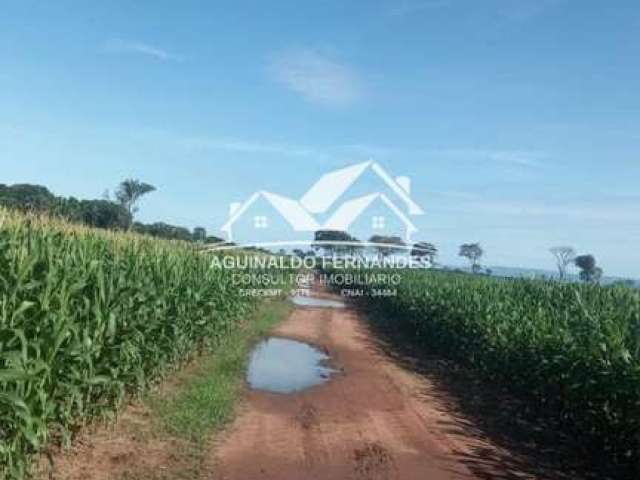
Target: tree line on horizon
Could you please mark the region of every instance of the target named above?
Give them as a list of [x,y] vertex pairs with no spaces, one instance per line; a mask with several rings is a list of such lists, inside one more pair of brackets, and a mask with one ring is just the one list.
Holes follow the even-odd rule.
[[[220,237],[209,235],[204,227],[197,226],[192,230],[160,221],[147,224],[134,220],[139,208],[139,202],[142,197],[157,190],[154,186],[136,179],[129,178],[124,180],[116,187],[114,200],[107,192],[102,199],[85,199],[57,196],[44,186],[31,184],[0,185],[0,206],[25,212],[42,213],[91,227],[113,230],[126,230],[158,238],[177,240],[207,244],[226,242]],[[572,246],[557,246],[549,249],[555,259],[560,281],[566,280],[568,267],[573,265],[579,269],[579,279],[586,283],[599,283],[603,275],[603,271],[592,254],[578,255]],[[323,250],[325,255],[362,255],[364,248],[360,240],[346,232],[334,230],[320,230],[315,232],[312,252],[307,252],[297,249],[292,252],[300,256]],[[410,256],[427,259],[434,266],[439,250],[433,243],[422,241],[408,244],[398,236],[372,235],[367,242],[375,245],[371,248],[381,259],[400,251],[409,251]],[[472,273],[492,274],[491,269],[483,269],[480,263],[485,251],[479,242],[460,244],[458,255],[467,259]],[[346,242],[344,245],[332,245],[324,243],[328,241]]]
[[[379,258],[385,258],[400,251],[409,250],[411,257],[424,258],[428,259],[430,263],[434,264],[438,251],[437,247],[432,243],[420,241],[409,245],[398,236],[373,235],[368,239],[369,248],[378,255]],[[363,254],[366,247],[359,239],[346,232],[338,230],[319,230],[315,232],[312,247],[315,251],[323,250],[325,255],[329,256],[336,255],[345,255],[360,256]],[[293,252],[299,255],[305,253],[298,249]],[[344,242],[344,244],[331,244],[326,242]]]
[[134,179],[125,179],[116,187],[114,200],[107,192],[102,199],[78,199],[74,197],[55,196],[46,186],[30,184],[0,185],[0,206],[24,212],[43,214],[91,227],[111,230],[130,231],[159,238],[204,243],[214,243],[225,242],[221,238],[209,235],[204,227],[196,227],[192,230],[160,221],[147,224],[135,220],[135,216],[139,209],[139,199],[157,189],[153,185]]
[[[586,283],[599,283],[603,275],[603,269],[598,265],[595,257],[591,254],[577,255],[575,250],[571,247],[551,247],[550,252],[555,256],[559,274],[559,280],[564,281],[567,277],[567,270],[570,265],[574,265],[580,269],[579,278]],[[438,254],[438,248],[432,242],[420,241],[409,245],[398,236],[374,235],[367,241],[371,244],[376,244],[371,248],[381,259],[403,250],[410,250],[409,256],[427,258],[432,265],[436,265],[435,260]],[[326,255],[350,255],[355,256],[362,255],[364,248],[360,240],[346,232],[335,230],[320,230],[315,232],[313,247],[315,251],[322,249]],[[491,269],[481,267],[480,261],[484,254],[484,250],[480,243],[465,243],[460,245],[458,255],[467,259],[470,263],[471,273],[478,274],[493,275]],[[329,241],[345,242],[344,245],[334,245],[323,243]],[[304,257],[305,252],[298,249],[293,253]],[[312,251],[305,254],[315,253]]]

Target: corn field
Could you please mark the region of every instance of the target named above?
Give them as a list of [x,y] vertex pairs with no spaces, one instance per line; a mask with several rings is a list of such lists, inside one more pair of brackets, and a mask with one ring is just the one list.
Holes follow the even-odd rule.
[[[371,307],[384,313],[384,321],[393,328],[402,329],[423,346],[470,366],[491,379],[500,380],[544,406],[547,411],[556,412],[565,424],[571,427],[606,456],[618,462],[634,464],[640,457],[640,290],[622,286],[605,287],[530,280],[499,279],[463,274],[407,270],[401,272],[401,280],[395,296],[367,297]],[[373,283],[356,287],[366,290],[376,288]]]
[[40,451],[52,438],[64,442],[87,418],[111,416],[126,395],[140,392],[170,369],[188,359],[194,352],[213,346],[254,306],[254,300],[240,295],[237,287],[232,285],[230,271],[211,268],[207,258],[186,244],[148,239],[133,235],[92,230],[36,217],[26,217],[0,210],[0,478],[22,478],[27,473],[30,454]]

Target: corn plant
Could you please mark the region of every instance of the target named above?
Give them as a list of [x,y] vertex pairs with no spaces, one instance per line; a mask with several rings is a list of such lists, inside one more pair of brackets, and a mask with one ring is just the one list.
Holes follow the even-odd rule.
[[[640,290],[623,286],[606,287],[520,279],[498,279],[475,275],[427,271],[405,270],[395,296],[372,296],[367,298],[373,308],[384,313],[388,325],[410,332],[425,347],[466,364],[492,379],[498,379],[557,413],[564,422],[616,461],[632,464],[640,458]],[[359,289],[388,288],[373,283],[357,285]]]
[[227,334],[254,305],[254,300],[239,293],[228,270],[210,268],[209,260],[187,244],[149,239],[126,233],[112,233],[87,229],[37,217],[26,217],[0,210],[0,477],[21,478],[28,474],[29,455],[39,451],[53,438],[64,442],[88,417],[111,416],[126,395],[139,393],[166,372],[187,359],[196,351],[215,346],[217,340]]

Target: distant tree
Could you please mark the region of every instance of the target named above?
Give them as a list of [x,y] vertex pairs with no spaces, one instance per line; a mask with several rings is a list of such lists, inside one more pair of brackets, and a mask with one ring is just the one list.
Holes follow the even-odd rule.
[[340,250],[344,253],[354,257],[361,256],[364,249],[361,243],[358,239],[354,237],[350,237],[350,245],[345,246]]
[[586,283],[599,283],[602,277],[603,271],[597,264],[595,257],[590,254],[575,256],[574,264],[581,270],[579,275],[581,280]]
[[467,258],[470,262],[472,271],[475,273],[479,272],[480,268],[479,261],[484,253],[482,248],[479,243],[461,244],[459,251],[459,256]]
[[159,238],[174,240],[180,240],[189,242],[193,241],[192,233],[187,228],[168,224],[163,222],[156,222],[152,224],[144,224],[139,222],[135,222],[132,228],[137,232]]
[[394,236],[373,235],[369,240],[370,243],[375,244],[372,248],[377,254],[379,258],[384,258],[398,251],[402,251],[406,244],[400,237]]
[[225,243],[225,240],[219,237],[210,235],[206,237],[205,242],[207,244]]
[[157,190],[154,186],[140,181],[136,179],[126,179],[120,183],[115,193],[117,200],[129,213],[133,218],[138,210],[137,204],[140,198],[146,194]]
[[576,253],[573,247],[567,246],[555,246],[550,249],[550,251],[554,257],[555,257],[560,279],[563,280],[566,278],[566,274],[567,268],[573,262],[576,257]]
[[119,204],[106,200],[79,200],[73,197],[58,197],[54,195],[45,187],[38,185],[18,184],[13,186],[0,185],[0,205],[22,211],[44,213],[52,216],[59,217],[71,222],[84,224],[92,227],[110,229],[122,229],[128,227],[131,218],[127,211]]
[[204,243],[207,237],[207,233],[205,228],[203,227],[198,226],[193,229],[192,236],[193,241],[201,243]]
[[88,200],[80,200],[73,197],[60,197],[53,195],[45,186],[25,184],[7,185],[0,184],[0,206],[23,211],[43,213],[75,223],[81,223],[91,227],[107,229],[128,229],[132,228],[139,233],[167,239],[176,239],[186,241],[203,241],[207,243],[214,243],[225,242],[221,238],[213,236],[207,236],[204,227],[197,227],[191,232],[186,228],[172,225],[162,222],[157,222],[152,224],[134,223],[132,213],[136,211],[136,203],[139,198],[146,193],[155,190],[153,186],[134,180],[126,180],[120,184],[116,196],[118,202],[109,200],[109,195],[105,192],[102,199]]
[[304,258],[305,256],[305,252],[301,249],[293,249],[293,254],[298,257],[300,258]]
[[[110,229],[120,229],[127,228],[130,218],[126,210],[116,203],[104,200],[79,200],[73,197],[39,196],[36,201],[30,194],[28,199],[23,198],[12,206],[23,211],[33,211],[43,213],[75,223],[81,223],[90,227]],[[47,190],[43,187],[37,187],[43,191]]]
[[410,253],[411,256],[417,258],[426,258],[430,264],[434,264],[434,261],[438,253],[438,249],[434,244],[427,242],[418,242],[414,244],[412,249]]
[[114,202],[106,200],[81,200],[78,205],[79,221],[91,227],[108,229],[121,230],[127,229],[132,220],[130,214],[120,205]]
[[46,187],[38,185],[24,184],[6,185],[0,184],[0,206],[24,211],[39,212],[45,212],[50,210],[55,202],[56,198]]
[[314,235],[314,241],[311,246],[317,251],[322,249],[327,257],[328,256],[346,253],[350,251],[351,247],[347,245],[334,245],[324,242],[353,242],[357,240],[346,232],[337,230],[317,230]]
[[591,281],[594,283],[598,283],[599,284],[602,279],[603,273],[603,269],[600,267],[596,267],[595,271],[593,273]]

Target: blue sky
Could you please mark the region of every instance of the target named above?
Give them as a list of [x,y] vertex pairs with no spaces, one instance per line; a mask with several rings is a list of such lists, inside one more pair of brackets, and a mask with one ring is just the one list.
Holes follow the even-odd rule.
[[479,240],[486,249],[486,264],[552,268],[549,246],[570,243],[580,252],[594,253],[607,274],[640,277],[640,189],[640,4],[632,0],[470,0],[214,2],[171,1],[41,2],[5,0],[0,21],[0,183],[30,182],[48,185],[56,194],[95,198],[127,176],[135,176],[159,187],[143,202],[140,217],[144,221],[163,220],[187,226],[204,225],[214,235],[224,221],[228,205],[262,188],[298,197],[325,171],[372,158],[393,174],[411,176],[413,196],[428,213],[418,221],[422,237],[439,245],[443,262],[455,264],[458,244]]

